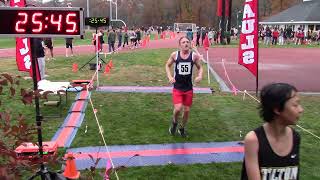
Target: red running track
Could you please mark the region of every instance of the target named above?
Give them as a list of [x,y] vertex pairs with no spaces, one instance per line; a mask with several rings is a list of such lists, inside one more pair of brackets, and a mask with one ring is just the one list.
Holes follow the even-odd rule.
[[[259,51],[259,89],[266,84],[274,82],[286,82],[295,85],[299,91],[306,92],[320,92],[320,83],[318,83],[318,76],[320,69],[320,52],[318,48],[261,48]],[[233,84],[240,90],[244,90],[255,91],[256,83],[255,85],[256,79],[247,69],[242,66],[238,65],[238,48],[211,48],[209,51],[209,57],[211,66],[226,83],[231,90],[230,84],[229,84],[225,75],[221,60],[222,58],[225,59],[225,63],[226,70]]]

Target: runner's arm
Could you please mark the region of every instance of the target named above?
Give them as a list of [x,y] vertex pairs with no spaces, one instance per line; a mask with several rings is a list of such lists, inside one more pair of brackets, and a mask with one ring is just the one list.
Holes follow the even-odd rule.
[[167,77],[169,81],[171,84],[175,83],[175,80],[171,73],[171,72],[170,68],[175,61],[174,59],[175,53],[175,52],[171,54],[166,64],[166,71]]
[[244,142],[245,160],[245,169],[247,173],[248,179],[249,180],[261,180],[260,171],[258,161],[258,151],[259,147],[258,140],[256,134],[252,131],[246,135]]
[[198,70],[198,74],[196,78],[195,77],[195,82],[197,83],[201,81],[203,76],[203,70],[201,60],[201,56],[200,56],[197,54],[195,58],[195,66],[196,66]]

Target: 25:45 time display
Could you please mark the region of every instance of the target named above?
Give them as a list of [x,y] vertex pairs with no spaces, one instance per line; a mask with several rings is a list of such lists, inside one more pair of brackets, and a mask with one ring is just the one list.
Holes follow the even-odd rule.
[[[49,28],[54,31],[59,32],[64,31],[67,33],[73,33],[77,31],[77,25],[75,20],[74,20],[77,16],[77,14],[72,12],[71,12],[67,14],[51,14],[46,16],[45,17],[43,13],[39,12],[34,12],[36,13],[31,14],[32,32],[37,33],[41,33],[44,29],[48,29]],[[15,24],[15,31],[19,33],[22,33],[26,32],[26,24],[29,24],[30,19],[30,15],[28,13],[24,12],[19,12],[18,15],[18,20]],[[52,28],[56,28],[57,29],[52,29]]]

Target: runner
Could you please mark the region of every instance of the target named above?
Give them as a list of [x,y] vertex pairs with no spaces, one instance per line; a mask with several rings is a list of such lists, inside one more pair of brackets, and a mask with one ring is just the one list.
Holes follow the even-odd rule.
[[[198,70],[198,74],[194,81],[197,83],[201,81],[203,71],[201,63],[200,56],[191,50],[191,44],[190,40],[186,37],[181,37],[179,40],[179,44],[180,50],[172,53],[168,60],[166,64],[166,71],[169,82],[174,85],[172,94],[174,107],[173,114],[172,124],[169,130],[170,134],[174,135],[176,131],[178,123],[178,118],[183,109],[183,119],[178,130],[179,134],[183,137],[187,136],[185,129],[185,127],[189,118],[189,114],[190,108],[192,104],[193,92],[192,76],[194,64]],[[174,76],[171,75],[170,66],[171,68],[172,64],[175,64],[174,72]]]
[[303,111],[296,88],[288,84],[282,83],[277,83],[275,84],[271,84],[264,87],[261,92],[261,98],[260,115],[265,122],[263,125],[247,134],[244,141],[245,155],[242,171],[242,175],[241,179],[244,180],[250,179],[255,180],[264,179],[262,180],[282,179],[299,180],[299,155],[300,137],[298,133],[288,125],[295,125]]

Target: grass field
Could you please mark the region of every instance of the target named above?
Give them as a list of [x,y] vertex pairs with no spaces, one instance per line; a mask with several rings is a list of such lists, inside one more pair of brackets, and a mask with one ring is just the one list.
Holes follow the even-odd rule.
[[[190,121],[187,127],[189,137],[185,139],[178,136],[174,138],[168,134],[168,128],[172,114],[171,95],[167,94],[101,93],[93,92],[92,100],[98,111],[98,117],[103,128],[108,145],[133,144],[157,144],[181,142],[237,141],[242,139],[240,131],[244,134],[262,124],[257,112],[258,104],[252,100],[247,98],[243,100],[241,95],[237,96],[220,92],[217,83],[213,82],[212,86],[217,92],[213,94],[197,94],[194,99],[194,104],[191,110]],[[128,85],[151,86],[168,86],[164,68],[165,63],[172,49],[162,49],[160,50],[148,50],[131,53],[116,54],[111,57],[114,67],[110,74],[106,76],[100,73],[100,85]],[[119,172],[120,179],[211,179],[228,180],[239,179],[241,168],[241,163],[210,163],[212,164],[174,165],[128,168]],[[69,81],[73,79],[89,79],[94,72],[87,67],[76,73],[72,73],[72,64],[77,63],[81,65],[88,61],[89,56],[83,56],[70,59],[57,56],[57,60],[48,62],[47,67],[48,80],[57,81]],[[301,179],[314,180],[320,179],[319,166],[320,157],[317,153],[319,149],[319,140],[297,129],[301,134],[302,139],[301,150]],[[95,146],[101,146],[103,141],[99,137],[97,125],[90,107],[88,105],[84,122],[72,144],[72,147]],[[320,96],[302,96],[302,102],[305,112],[299,123],[303,127],[317,134],[320,132],[320,124],[318,120],[320,112]],[[6,109],[14,109],[15,113],[20,112],[27,116],[30,123],[34,123],[34,106],[25,106],[16,99],[9,98],[4,95],[0,95],[2,102],[0,112]],[[63,122],[63,118],[46,120],[43,124],[43,135],[45,140],[50,140],[57,129]],[[16,72],[15,60],[9,59],[0,59],[0,72],[6,72],[27,76],[26,73]],[[23,87],[32,88],[32,84],[30,80],[21,83]],[[198,86],[207,87],[206,72],[204,78]],[[70,100],[63,110],[65,116],[71,103]],[[57,109],[47,109],[50,113],[54,113]],[[83,131],[86,124],[88,128],[88,132]],[[74,93],[68,98],[73,99]]]

